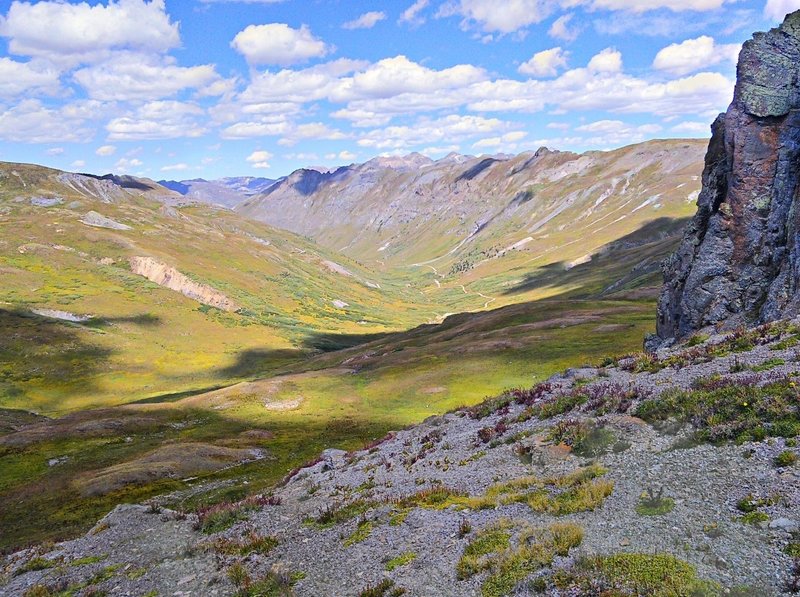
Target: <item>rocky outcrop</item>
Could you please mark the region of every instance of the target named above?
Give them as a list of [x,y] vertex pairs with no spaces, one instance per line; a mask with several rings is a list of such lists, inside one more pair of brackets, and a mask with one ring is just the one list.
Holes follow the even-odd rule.
[[132,228],[125,224],[120,223],[97,212],[93,211],[88,211],[80,221],[80,222],[86,225],[94,227],[111,229],[114,230],[131,230]]
[[238,308],[234,302],[220,292],[209,286],[192,280],[178,270],[149,257],[137,257],[130,257],[130,266],[133,273],[140,275],[157,284],[180,293],[189,298],[210,306],[226,311],[236,311]]
[[800,28],[799,11],[789,15],[781,26],[766,33],[758,33],[744,45],[740,55],[733,102],[726,113],[719,116],[712,126],[712,136],[706,156],[702,190],[698,200],[698,210],[677,252],[664,265],[665,285],[659,303],[657,334],[660,339],[683,338],[698,330],[712,326],[722,329],[765,322],[800,313],[800,215],[797,210],[800,196]]

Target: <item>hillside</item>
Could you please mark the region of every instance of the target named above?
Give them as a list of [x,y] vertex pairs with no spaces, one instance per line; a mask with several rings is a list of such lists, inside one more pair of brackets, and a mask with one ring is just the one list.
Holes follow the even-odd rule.
[[[189,491],[188,504],[211,503],[269,488],[290,469],[327,447],[355,448],[389,431],[553,374],[566,366],[597,360],[619,350],[635,350],[652,327],[651,315],[659,262],[676,245],[684,220],[668,218],[686,210],[682,194],[660,208],[619,208],[633,218],[642,218],[641,227],[628,234],[627,216],[603,231],[605,243],[581,263],[563,263],[561,248],[544,258],[542,268],[518,263],[521,255],[496,256],[486,265],[435,275],[433,267],[410,268],[360,262],[297,234],[245,219],[242,215],[197,201],[145,179],[76,175],[23,164],[2,164],[1,219],[8,232],[0,246],[0,265],[7,281],[1,295],[3,373],[0,379],[0,433],[23,431],[34,421],[41,427],[21,441],[1,438],[0,500],[7,505],[0,513],[1,549],[11,549],[40,539],[68,537],[85,529],[116,503],[139,500],[168,491]],[[497,269],[490,295],[476,276],[490,266]],[[183,464],[178,467],[169,451],[175,443],[184,446]]]
[[794,347],[800,337],[798,321],[770,325],[748,332],[702,339],[656,357],[640,354],[568,371],[530,389],[509,392],[478,406],[437,417],[355,452],[329,450],[273,492],[187,514],[180,493],[153,500],[150,506],[120,506],[98,522],[86,537],[55,546],[21,552],[6,560],[6,594],[19,594],[34,587],[55,591],[89,588],[124,595],[172,593],[177,585],[184,594],[292,595],[531,595],[779,595],[800,583],[792,558],[797,556],[800,500],[796,466],[800,425],[795,379],[800,373]]
[[[379,158],[326,173],[302,169],[237,206],[238,213],[313,238],[320,244],[377,269],[415,272],[428,286],[464,284],[472,291],[492,295],[521,292],[519,278],[541,268],[559,264],[567,268],[586,260],[603,247],[663,217],[662,222],[691,215],[701,185],[699,175],[706,143],[701,140],[668,140],[643,143],[608,152],[591,152],[581,155],[544,149],[508,157],[476,157],[453,154],[435,162],[416,153],[402,158]],[[650,238],[669,235],[669,229],[650,229]]]

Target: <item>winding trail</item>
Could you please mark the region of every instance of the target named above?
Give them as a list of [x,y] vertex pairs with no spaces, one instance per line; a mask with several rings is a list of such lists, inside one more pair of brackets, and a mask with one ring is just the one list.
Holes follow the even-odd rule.
[[472,293],[468,292],[464,285],[460,284],[459,286],[466,295],[470,295],[470,294],[479,296],[487,300],[483,308],[488,308],[489,305],[497,300],[495,297],[491,297],[484,294],[480,292],[474,292]]

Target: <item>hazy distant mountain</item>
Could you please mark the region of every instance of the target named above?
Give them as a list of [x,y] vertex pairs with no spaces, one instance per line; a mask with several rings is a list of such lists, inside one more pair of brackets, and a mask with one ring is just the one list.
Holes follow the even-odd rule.
[[[700,177],[706,140],[666,140],[652,141],[607,152],[593,151],[581,155],[544,149],[512,156],[502,155],[476,157],[451,154],[435,162],[417,153],[402,157],[381,157],[328,172],[299,169],[261,193],[236,206],[240,214],[313,238],[322,245],[365,263],[391,268],[416,266],[443,275],[450,273],[468,274],[466,279],[487,281],[487,277],[504,272],[523,271],[557,262],[579,263],[615,240],[635,233],[655,221],[665,224],[691,215],[701,184]],[[675,233],[658,227],[656,234]]]
[[200,178],[180,181],[160,180],[159,184],[180,194],[194,201],[219,205],[232,208],[249,197],[267,191],[277,180],[259,177],[229,177],[211,181]]

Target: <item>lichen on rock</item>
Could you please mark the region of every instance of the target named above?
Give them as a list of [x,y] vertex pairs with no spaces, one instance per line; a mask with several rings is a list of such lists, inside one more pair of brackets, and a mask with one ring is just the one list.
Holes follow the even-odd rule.
[[698,210],[678,249],[664,264],[665,285],[659,303],[657,334],[659,340],[680,339],[709,326],[724,329],[767,322],[800,313],[800,216],[796,205],[800,198],[800,32],[799,11],[787,16],[782,26],[765,33],[758,33],[743,46],[739,59],[734,97],[729,109],[714,121],[703,174],[703,188],[698,199]]

